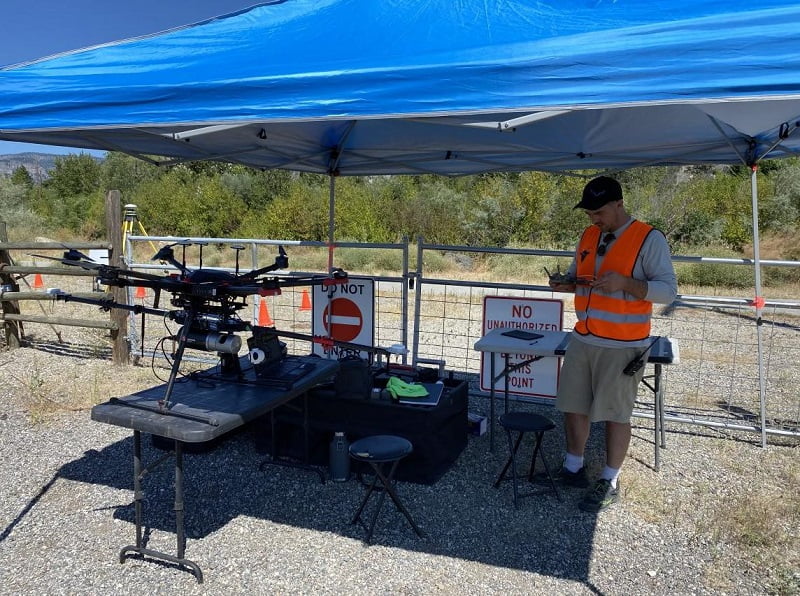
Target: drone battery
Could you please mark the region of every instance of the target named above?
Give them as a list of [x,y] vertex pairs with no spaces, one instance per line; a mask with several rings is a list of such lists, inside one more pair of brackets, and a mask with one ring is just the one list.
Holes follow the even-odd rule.
[[232,354],[237,354],[241,348],[242,342],[239,336],[232,334],[210,332],[206,333],[200,332],[191,332],[187,335],[186,346],[190,348],[208,351]]

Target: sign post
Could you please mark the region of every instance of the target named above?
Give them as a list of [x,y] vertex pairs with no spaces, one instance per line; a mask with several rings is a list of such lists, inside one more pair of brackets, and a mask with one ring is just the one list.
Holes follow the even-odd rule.
[[[515,328],[533,332],[538,330],[561,331],[563,323],[563,304],[562,300],[515,297],[485,296],[484,300],[483,319],[483,335],[498,327]],[[560,367],[560,358],[547,357],[525,365],[508,374],[509,394],[531,397],[555,398],[557,390]],[[480,390],[485,391],[491,390],[490,355],[481,353]],[[511,368],[516,364],[530,359],[529,355],[509,354],[508,364]],[[501,377],[495,384],[495,390],[503,392],[505,380]]]

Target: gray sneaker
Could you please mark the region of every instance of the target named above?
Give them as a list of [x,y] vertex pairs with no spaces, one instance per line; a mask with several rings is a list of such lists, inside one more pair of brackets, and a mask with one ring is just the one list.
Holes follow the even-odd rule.
[[585,467],[581,467],[577,472],[571,472],[565,468],[563,466],[557,475],[557,479],[563,484],[567,486],[579,488],[586,488],[589,484],[586,474]]
[[619,497],[619,485],[615,488],[613,488],[610,481],[605,479],[599,479],[585,494],[583,498],[578,505],[581,510],[589,512],[599,512],[618,501]]

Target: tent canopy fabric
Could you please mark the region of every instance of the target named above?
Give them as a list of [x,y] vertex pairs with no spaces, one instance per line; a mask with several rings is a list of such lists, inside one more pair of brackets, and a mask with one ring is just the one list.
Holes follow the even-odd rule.
[[763,158],[793,156],[800,148],[800,4],[776,0],[675,0],[659,3],[599,0],[572,3],[516,0],[275,0],[229,15],[146,37],[125,40],[0,69],[0,139],[118,151],[134,154],[237,162],[251,166],[348,175],[433,173],[451,175],[498,171],[599,169],[610,170],[649,165],[754,163]]

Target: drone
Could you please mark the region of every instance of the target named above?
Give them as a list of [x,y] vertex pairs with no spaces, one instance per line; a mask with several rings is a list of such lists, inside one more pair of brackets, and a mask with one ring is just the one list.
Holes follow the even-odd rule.
[[[153,306],[120,303],[109,296],[92,298],[62,293],[56,294],[56,299],[96,305],[105,311],[120,309],[139,314],[158,315],[182,325],[174,338],[177,342],[164,398],[158,402],[162,410],[169,410],[173,386],[179,376],[179,368],[186,348],[217,352],[221,361],[221,374],[243,378],[238,353],[241,347],[241,339],[235,332],[248,331],[261,341],[276,343],[279,336],[308,340],[329,347],[336,345],[350,350],[385,351],[381,348],[345,342],[326,337],[279,331],[272,327],[256,327],[239,316],[239,311],[247,306],[247,297],[252,295],[267,296],[280,294],[283,287],[320,286],[326,288],[347,283],[349,275],[340,268],[333,269],[329,274],[282,277],[274,273],[288,268],[289,260],[283,245],[278,247],[278,254],[271,265],[245,272],[239,270],[239,251],[244,248],[241,244],[232,247],[236,252],[235,272],[223,269],[203,267],[201,242],[199,266],[193,269],[186,265],[186,247],[192,243],[179,242],[160,248],[151,260],[168,264],[177,271],[161,275],[99,263],[75,249],[66,250],[61,258],[39,255],[33,256],[92,271],[100,284],[113,287],[145,287],[153,290],[155,295]],[[161,293],[170,294],[170,308],[159,308]],[[174,246],[183,246],[182,260],[178,260],[175,254]],[[144,315],[141,329],[144,336]]]

